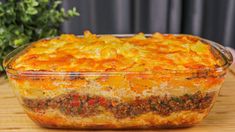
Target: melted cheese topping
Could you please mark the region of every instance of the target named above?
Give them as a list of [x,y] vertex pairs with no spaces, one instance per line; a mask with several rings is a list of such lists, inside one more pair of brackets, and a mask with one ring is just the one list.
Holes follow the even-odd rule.
[[216,59],[211,51],[211,46],[201,41],[197,37],[182,35],[178,36],[170,35],[164,35],[157,33],[154,34],[150,37],[146,37],[141,33],[131,37],[123,38],[119,38],[109,35],[104,35],[99,37],[87,31],[84,35],[84,37],[77,37],[74,35],[64,34],[57,38],[53,38],[48,40],[41,40],[34,43],[21,55],[10,64],[13,69],[24,71],[97,71],[133,71],[137,72],[142,71],[156,71],[165,69],[170,70],[186,70],[206,68],[216,68],[214,67],[222,64]]

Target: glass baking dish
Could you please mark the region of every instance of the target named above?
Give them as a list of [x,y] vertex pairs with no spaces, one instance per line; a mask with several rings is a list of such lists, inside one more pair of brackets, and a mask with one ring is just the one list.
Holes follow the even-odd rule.
[[[201,38],[202,41],[212,46],[213,54],[222,60],[225,63],[213,70],[207,69],[185,71],[169,70],[163,70],[156,72],[66,72],[27,71],[18,71],[11,68],[9,64],[24,52],[31,45],[23,46],[15,50],[6,57],[4,61],[4,66],[6,70],[9,81],[20,103],[29,117],[34,121],[41,126],[51,128],[64,128],[87,129],[128,129],[133,128],[138,129],[161,128],[175,128],[192,126],[198,123],[207,116],[213,105],[225,78],[226,72],[233,60],[231,53],[222,46],[214,42]],[[126,90],[130,86],[139,87],[130,91]],[[124,37],[128,37],[133,35],[124,35],[120,34],[113,36]],[[52,89],[45,89],[48,85]],[[148,87],[153,84],[155,85],[150,88]]]

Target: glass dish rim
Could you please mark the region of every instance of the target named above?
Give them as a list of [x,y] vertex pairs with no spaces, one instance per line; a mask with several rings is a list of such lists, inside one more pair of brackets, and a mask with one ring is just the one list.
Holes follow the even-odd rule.
[[[17,48],[12,51],[4,58],[3,62],[3,66],[7,73],[13,75],[34,76],[67,76],[65,75],[74,76],[86,76],[109,75],[132,74],[167,74],[165,73],[178,74],[196,73],[212,71],[220,73],[227,69],[232,63],[233,61],[233,57],[230,51],[220,44],[216,42],[197,36],[193,35],[185,34],[162,34],[165,35],[185,36],[189,36],[196,37],[200,40],[211,46],[218,51],[220,55],[225,62],[224,64],[218,67],[214,68],[206,68],[196,69],[180,70],[176,70],[164,69],[157,71],[118,71],[114,72],[110,71],[63,71],[26,71],[20,71],[9,67],[9,63],[13,61],[11,60],[17,57],[16,56],[20,54],[20,52],[24,51],[26,49],[31,47],[29,46],[35,42],[28,43]],[[130,37],[135,35],[137,34],[98,34],[95,36],[111,35],[120,38],[126,37]],[[41,39],[39,40],[46,40],[58,37],[58,36],[54,37]],[[153,35],[151,34],[143,34],[147,37],[151,37]],[[84,37],[84,35],[75,35],[78,37]]]

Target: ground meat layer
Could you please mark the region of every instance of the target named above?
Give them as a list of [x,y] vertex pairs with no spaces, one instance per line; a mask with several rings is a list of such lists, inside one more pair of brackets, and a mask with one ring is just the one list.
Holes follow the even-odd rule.
[[42,112],[50,108],[55,109],[59,109],[62,114],[73,116],[79,116],[86,117],[99,114],[104,111],[108,111],[113,113],[114,117],[120,119],[129,117],[133,117],[150,112],[152,112],[162,116],[167,116],[174,112],[189,110],[195,111],[198,110],[203,110],[208,108],[211,106],[213,99],[217,92],[201,93],[200,91],[194,94],[186,94],[182,96],[175,97],[165,96],[153,96],[143,99],[138,97],[134,100],[130,102],[125,102],[114,100],[108,99],[100,96],[80,95],[79,93],[73,92],[67,94],[61,95],[57,97],[48,99],[33,99],[23,98],[23,102],[25,107],[35,112]]

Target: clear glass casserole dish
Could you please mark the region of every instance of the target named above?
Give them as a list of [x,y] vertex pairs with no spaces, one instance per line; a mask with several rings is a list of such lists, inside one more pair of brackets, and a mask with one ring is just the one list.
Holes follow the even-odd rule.
[[[217,65],[213,68],[201,68],[182,70],[172,70],[159,68],[157,71],[114,71],[110,70],[106,71],[53,71],[42,69],[33,70],[31,69],[18,69],[13,66],[17,59],[25,54],[36,45],[32,44],[18,48],[7,56],[4,61],[4,66],[6,70],[9,81],[25,111],[30,118],[42,127],[57,128],[97,129],[120,129],[133,128],[137,129],[154,128],[169,128],[188,127],[198,123],[207,116],[214,103],[217,96],[222,85],[228,68],[233,61],[230,52],[220,45],[211,41],[200,38],[198,39],[211,47],[210,50],[216,58],[220,61],[221,65]],[[113,35],[119,38],[127,38],[134,35]],[[67,62],[59,60],[61,67]],[[38,67],[35,61],[31,66]],[[107,53],[113,53],[109,49]],[[35,56],[31,56],[31,61]],[[21,61],[19,64],[25,63]]]

